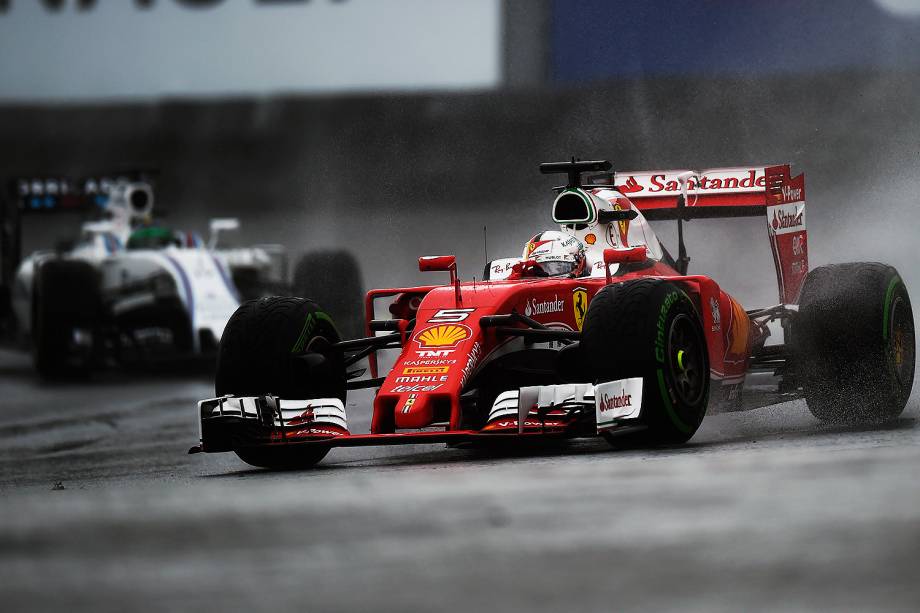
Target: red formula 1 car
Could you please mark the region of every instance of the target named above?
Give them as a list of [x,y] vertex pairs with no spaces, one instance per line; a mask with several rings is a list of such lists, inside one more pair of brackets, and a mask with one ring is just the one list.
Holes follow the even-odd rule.
[[[912,388],[915,358],[914,324],[907,290],[894,267],[876,263],[849,263],[808,269],[804,176],[791,177],[789,165],[711,170],[610,173],[610,163],[575,161],[540,165],[542,172],[568,175],[553,203],[552,218],[560,229],[535,235],[520,257],[489,262],[484,281],[459,282],[454,256],[420,257],[420,270],[449,272],[448,285],[371,290],[365,300],[367,338],[341,340],[330,317],[317,304],[302,298],[265,298],[243,304],[227,324],[220,346],[215,398],[199,402],[200,444],[191,451],[233,451],[250,464],[266,467],[308,466],[321,460],[332,447],[442,442],[454,445],[601,436],[610,440],[623,435],[652,444],[675,444],[690,440],[707,413],[743,410],[803,397],[816,417],[831,421],[884,420],[901,414]],[[778,305],[747,310],[707,275],[689,275],[681,222],[697,217],[765,216],[779,285]],[[369,434],[350,433],[344,407],[347,389],[377,388]],[[675,220],[678,225],[678,258],[672,259],[651,230],[647,220]],[[387,374],[378,372],[378,351],[399,351]],[[388,300],[390,318],[377,319],[378,301]],[[367,358],[370,378],[355,364]]]

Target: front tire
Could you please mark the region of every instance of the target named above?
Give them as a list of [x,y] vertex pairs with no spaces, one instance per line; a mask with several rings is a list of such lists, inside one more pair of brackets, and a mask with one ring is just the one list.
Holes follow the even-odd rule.
[[310,468],[320,462],[328,453],[330,449],[328,446],[312,446],[308,449],[299,448],[293,445],[288,447],[271,447],[243,448],[235,450],[236,455],[244,462],[252,466],[274,470],[293,470]]
[[640,418],[647,429],[641,436],[644,442],[655,444],[676,444],[688,441],[699,427],[706,412],[709,390],[709,367],[708,352],[700,318],[689,296],[674,284],[660,279],[641,279],[605,287],[591,301],[586,316],[580,345],[584,363],[595,383],[634,377],[643,377],[642,408]]
[[[215,391],[217,395],[255,396],[269,394],[288,399],[338,398],[344,402],[346,397],[345,370],[338,352],[329,347],[341,339],[332,320],[316,303],[302,298],[269,297],[244,302],[229,320],[221,339],[218,355]],[[241,449],[234,450],[245,463],[260,467],[277,469],[309,467],[320,461],[329,451],[328,447],[304,447],[292,445]],[[319,360],[300,359],[313,353]]]
[[799,310],[791,329],[796,370],[810,411],[816,418],[833,423],[869,423],[890,420],[901,414],[911,393],[915,369],[915,338],[913,316],[907,289],[895,268],[881,263],[848,263],[818,267],[809,272],[804,281],[799,302]]
[[33,357],[35,366],[41,377],[50,378],[88,375],[91,369],[96,337],[95,331],[99,323],[101,309],[96,271],[89,263],[77,260],[52,259],[40,263],[36,268],[32,297],[32,323]]

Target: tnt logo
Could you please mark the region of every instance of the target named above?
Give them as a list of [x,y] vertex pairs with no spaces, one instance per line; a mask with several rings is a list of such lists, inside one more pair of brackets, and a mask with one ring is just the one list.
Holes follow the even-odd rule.
[[455,351],[454,349],[442,349],[438,350],[418,350],[417,353],[419,357],[424,358],[445,358]]

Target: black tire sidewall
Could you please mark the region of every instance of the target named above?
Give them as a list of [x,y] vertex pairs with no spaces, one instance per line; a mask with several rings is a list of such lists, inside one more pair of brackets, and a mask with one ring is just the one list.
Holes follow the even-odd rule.
[[[219,346],[215,384],[216,395],[246,396],[272,394],[282,398],[299,399],[335,397],[345,401],[345,375],[340,353],[328,350],[328,345],[340,341],[339,334],[328,315],[314,302],[301,298],[279,297],[266,297],[243,303],[227,323]],[[317,351],[327,357],[326,367],[320,371],[314,371],[298,356]]]
[[[642,279],[606,287],[593,298],[586,316],[581,343],[583,359],[595,383],[634,377],[643,377],[642,420],[648,429],[643,437],[647,442],[666,444],[685,442],[696,432],[705,414],[709,391],[709,366],[705,340],[700,317],[689,296],[675,284],[661,279]],[[701,348],[702,389],[693,403],[684,402],[678,393],[666,362],[667,336],[673,322],[680,316],[689,318],[695,328]]]
[[[799,311],[793,322],[791,345],[797,374],[810,411],[819,419],[832,422],[870,422],[891,419],[903,411],[913,385],[913,367],[904,381],[899,381],[889,357],[892,341],[886,328],[896,304],[901,304],[910,317],[910,327],[913,332],[912,310],[906,287],[895,268],[871,261],[818,267],[809,272],[803,284],[799,302]],[[912,362],[916,353],[912,332],[908,349]]]
[[93,332],[99,324],[101,312],[97,273],[90,263],[77,260],[52,259],[36,264],[32,298],[32,324],[33,356],[36,368],[42,376],[53,377],[85,374],[90,370],[92,354],[76,356],[71,345],[71,337],[75,329],[80,328]]
[[318,446],[314,444],[307,448],[294,445],[283,447],[275,447],[248,448],[238,449],[234,451],[242,461],[255,467],[277,470],[291,470],[302,469],[311,467],[323,459],[331,449],[327,446]]

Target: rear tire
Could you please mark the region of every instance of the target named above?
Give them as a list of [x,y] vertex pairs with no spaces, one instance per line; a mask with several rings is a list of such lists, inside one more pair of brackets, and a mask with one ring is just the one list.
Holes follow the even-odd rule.
[[[289,399],[338,398],[344,402],[346,397],[345,371],[340,353],[328,347],[341,339],[332,320],[316,303],[302,298],[270,297],[244,302],[229,320],[222,337],[218,354],[215,390],[217,395],[252,396],[270,394]],[[307,449],[293,445],[289,447],[264,447],[234,450],[243,461],[255,466],[278,469],[308,467],[320,461],[329,451],[328,447],[311,447]],[[306,361],[297,358],[311,353],[323,355],[325,362],[311,367]]]
[[585,319],[580,346],[584,363],[595,383],[634,377],[643,377],[641,421],[648,429],[637,437],[642,442],[652,444],[676,444],[688,441],[699,427],[706,412],[709,390],[709,360],[702,323],[690,298],[674,284],[660,279],[641,279],[605,287],[591,300]]
[[820,420],[835,423],[869,423],[890,420],[901,414],[911,392],[915,369],[915,339],[912,309],[906,287],[895,268],[881,263],[847,263],[819,267],[809,272],[805,279],[800,296],[799,311],[792,324],[791,333],[796,369],[809,410]]
[[[99,323],[101,309],[96,271],[89,263],[77,260],[52,259],[43,262],[36,266],[32,298],[32,323],[33,357],[35,366],[41,377],[52,378],[89,375],[94,352],[95,331]],[[76,343],[77,331],[86,335],[84,344]]]

